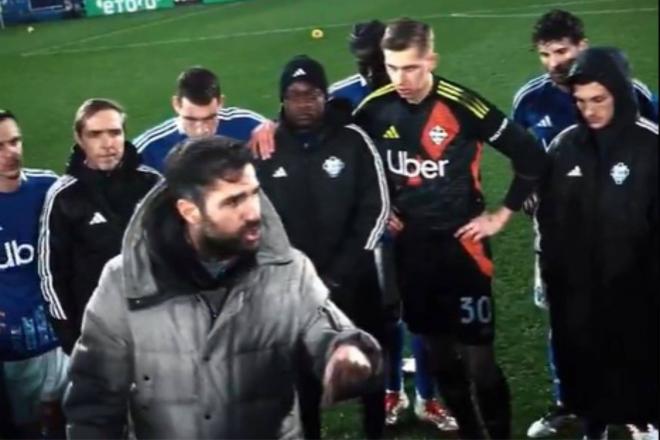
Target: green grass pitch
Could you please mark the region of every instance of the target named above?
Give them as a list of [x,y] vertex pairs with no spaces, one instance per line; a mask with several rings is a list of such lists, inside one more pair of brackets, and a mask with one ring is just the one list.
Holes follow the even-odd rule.
[[[212,6],[197,5],[131,15],[37,24],[31,34],[22,25],[0,31],[0,108],[12,109],[19,117],[24,131],[26,165],[62,171],[72,142],[71,125],[75,109],[87,97],[111,97],[127,107],[129,138],[172,114],[169,103],[178,72],[191,65],[201,64],[219,73],[227,104],[249,108],[272,117],[279,110],[277,84],[282,64],[293,55],[306,53],[323,61],[332,82],[355,71],[346,48],[346,38],[352,22],[374,18],[389,19],[404,15],[429,21],[436,31],[437,50],[440,54],[439,73],[474,89],[509,113],[513,94],[525,81],[540,72],[540,65],[530,43],[531,26],[537,17],[552,7],[563,7],[583,17],[592,44],[616,45],[627,51],[637,77],[657,92],[658,76],[658,0],[410,0],[257,0]],[[550,401],[550,385],[546,369],[545,314],[533,306],[531,296],[532,252],[530,222],[519,214],[493,242],[496,264],[495,292],[497,304],[497,353],[510,382],[513,398],[515,438],[522,438],[529,423],[540,415]],[[484,187],[491,206],[499,204],[510,176],[508,163],[491,150],[485,155],[482,168]],[[361,436],[358,408],[352,403],[329,410],[325,418],[325,430],[328,438],[352,438]],[[432,427],[419,427],[410,410],[398,428],[387,431],[391,438],[434,438],[440,436]],[[318,27],[325,31],[324,39],[310,39],[310,30]]]

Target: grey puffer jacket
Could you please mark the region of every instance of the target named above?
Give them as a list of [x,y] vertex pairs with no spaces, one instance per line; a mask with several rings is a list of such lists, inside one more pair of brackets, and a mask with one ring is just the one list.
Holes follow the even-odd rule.
[[[64,402],[69,438],[120,438],[126,435],[127,415],[129,411],[137,438],[301,438],[301,431],[294,380],[299,370],[312,368],[320,376],[332,351],[340,343],[353,343],[364,351],[378,371],[380,363],[379,347],[371,336],[358,330],[328,299],[326,290],[308,259],[290,246],[278,217],[269,201],[262,195],[262,243],[255,257],[228,276],[229,282],[206,284],[195,279],[194,270],[177,270],[176,265],[163,266],[145,219],[155,212],[159,229],[167,228],[168,215],[161,215],[169,197],[163,184],[149,194],[138,208],[125,235],[121,254],[107,264],[85,312],[81,336],[73,352],[69,385]],[[209,294],[226,296],[219,313],[213,315],[205,299]],[[186,264],[178,251],[171,255]]]

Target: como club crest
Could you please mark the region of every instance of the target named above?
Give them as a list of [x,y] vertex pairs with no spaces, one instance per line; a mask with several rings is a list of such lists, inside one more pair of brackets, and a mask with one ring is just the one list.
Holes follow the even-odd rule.
[[345,167],[345,163],[340,159],[335,156],[329,156],[324,162],[322,166],[323,170],[332,178],[337,178]]
[[620,162],[613,166],[610,172],[610,175],[616,184],[619,185],[623,184],[626,179],[629,175],[630,171],[627,165],[622,162]]
[[431,140],[435,145],[439,145],[442,144],[444,140],[448,137],[448,134],[446,130],[442,127],[438,125],[435,125],[429,132],[429,136]]

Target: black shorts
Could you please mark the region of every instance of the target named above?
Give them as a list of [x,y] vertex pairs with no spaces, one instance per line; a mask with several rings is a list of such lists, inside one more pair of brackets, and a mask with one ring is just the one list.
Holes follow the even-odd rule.
[[399,284],[403,303],[403,318],[411,332],[424,335],[449,334],[457,338],[459,342],[470,345],[482,345],[492,343],[494,338],[494,308],[491,285],[493,265],[488,241],[475,242],[455,239],[451,233],[434,231],[417,231],[412,228],[404,228],[397,241],[397,264]]

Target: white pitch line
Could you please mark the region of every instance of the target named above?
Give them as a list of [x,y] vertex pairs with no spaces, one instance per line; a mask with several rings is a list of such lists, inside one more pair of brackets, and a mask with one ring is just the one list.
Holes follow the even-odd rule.
[[[27,57],[39,55],[48,55],[56,53],[78,53],[87,51],[91,49],[75,49],[67,51],[60,51],[59,49],[120,34],[176,21],[203,13],[208,12],[207,7],[205,9],[189,13],[128,27],[123,28],[69,42],[22,53],[21,56]],[[501,11],[526,9],[540,7],[549,7],[566,6],[576,4],[583,4],[613,2],[621,0],[574,0],[551,3],[544,3],[492,9],[485,9],[465,11],[465,13],[477,14],[480,13],[495,13]],[[170,40],[162,40],[159,42],[150,42],[154,45],[184,43],[190,41],[204,41],[206,37],[199,37],[199,40],[180,39]],[[265,35],[261,32],[271,33],[275,34],[284,32],[284,28],[265,31],[257,31],[257,33],[245,32],[233,35],[237,36],[246,36]],[[286,31],[293,32],[309,29],[313,25],[302,27],[286,28]],[[432,14],[420,17],[422,19],[446,17],[446,13],[442,14]],[[326,28],[341,27],[353,24],[341,23],[337,23],[329,25],[325,25]],[[121,46],[126,48],[140,47],[144,47],[144,44],[137,43]],[[223,9],[232,6],[240,6],[244,1],[238,1],[222,7]],[[223,36],[219,36],[220,39],[227,38]],[[109,48],[113,48],[116,46],[105,46]]]
[[103,38],[137,30],[172,22],[209,12],[208,8],[198,10],[188,13],[140,24],[133,26],[118,29],[104,33],[91,36],[61,44],[24,53],[22,56],[28,56],[38,55],[42,53],[49,54],[52,52],[56,52],[60,49],[70,46],[97,40]]
[[[22,53],[21,56],[26,57],[67,53],[82,53],[80,52],[111,50],[120,46],[101,46],[93,49],[85,48],[65,50],[61,51],[63,48],[107,37],[176,21],[206,12],[209,10],[205,9],[189,13],[115,30],[58,45]],[[539,7],[547,7],[564,6],[576,4],[615,2],[620,0],[576,0],[551,3],[546,3],[494,9],[487,9],[468,11],[462,14],[494,13],[500,11],[525,9]],[[289,32],[295,32],[309,29],[313,25],[309,26],[236,33],[230,35],[235,37],[250,36],[256,36]],[[230,38],[225,35],[218,36],[179,39],[157,41],[148,43],[149,46],[154,45],[185,43],[195,41],[204,41],[210,39],[219,39]],[[423,19],[447,17],[448,13],[442,14],[432,14],[419,17]],[[342,27],[351,25],[354,23],[336,23],[322,26],[328,28]],[[145,47],[145,43],[133,43],[119,47],[132,48]],[[239,1],[226,6],[239,6],[243,1]]]
[[[470,19],[479,18],[493,18],[497,19],[502,18],[522,18],[537,17],[538,13],[522,13],[500,14],[485,14],[463,13],[454,13],[450,15],[453,18],[466,18]],[[586,15],[601,15],[634,12],[651,12],[658,11],[658,7],[651,7],[647,8],[638,8],[616,9],[582,11],[576,14],[581,16]]]
[[[43,56],[65,54],[87,53],[149,47],[174,44],[185,44],[197,42],[221,40],[225,39],[280,34],[306,31],[314,27],[319,27],[327,29],[353,26],[354,22],[347,22],[343,23],[317,24],[295,27],[241,32],[191,38],[190,37],[155,41],[148,41],[118,45],[111,45],[58,50],[54,48],[50,50],[44,49],[22,53],[22,57]],[[488,11],[493,13],[477,13],[473,11],[450,13],[421,15],[417,19],[456,18],[508,18],[538,16],[539,13],[495,14],[502,9]],[[628,12],[646,12],[650,10],[654,11],[658,8],[631,8],[627,9],[617,9],[574,12],[578,15],[623,13]],[[525,5],[525,8],[538,7],[563,6],[571,4],[601,3],[608,2],[617,2],[622,0],[584,0],[580,1],[569,1],[529,5]],[[132,31],[141,25],[139,25],[130,28],[118,29],[116,33]],[[140,26],[162,24],[164,20],[157,22],[148,23]],[[206,11],[196,11],[188,15],[198,14]],[[82,40],[71,43],[74,44],[80,43]],[[110,33],[97,36],[100,38]],[[172,21],[179,16],[167,20]]]
[[[311,26],[304,26],[292,28],[273,29],[260,31],[241,32],[229,34],[224,34],[212,36],[206,36],[191,38],[181,38],[166,40],[140,42],[121,45],[99,46],[91,48],[86,48],[66,49],[52,52],[26,53],[21,55],[26,57],[35,56],[42,56],[58,54],[65,54],[95,52],[119,49],[136,48],[148,47],[173,44],[183,44],[195,42],[217,40],[232,38],[271,35],[309,30],[315,26]],[[336,24],[322,25],[318,26],[326,29],[346,26],[350,26],[354,23],[334,23]]]
[[[564,1],[552,3],[542,3],[522,5],[497,8],[497,10],[490,9],[486,9],[467,11],[464,13],[485,13],[505,11],[510,10],[514,11],[518,10],[527,9],[555,7],[600,3],[609,3],[623,1],[621,0],[574,0],[570,1]],[[433,16],[428,16],[425,18],[433,18]]]

